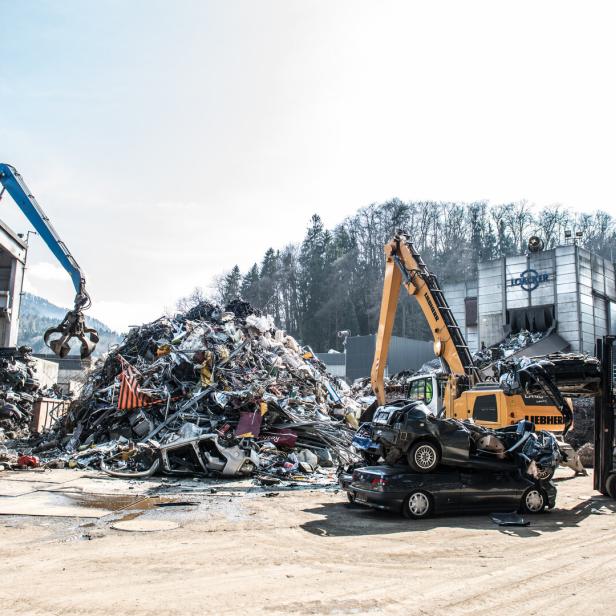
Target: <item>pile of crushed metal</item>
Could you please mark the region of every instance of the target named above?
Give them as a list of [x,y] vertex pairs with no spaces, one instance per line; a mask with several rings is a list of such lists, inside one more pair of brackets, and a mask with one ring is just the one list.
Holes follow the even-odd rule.
[[294,338],[275,327],[272,317],[259,313],[244,301],[236,300],[224,308],[205,301],[183,314],[163,318],[131,330],[121,345],[114,349],[91,371],[81,393],[62,420],[34,447],[33,452],[81,468],[99,468],[118,477],[143,477],[158,473],[231,477],[257,475],[263,479],[312,479],[333,475],[337,466],[355,459],[350,447],[361,408],[351,397],[347,384],[333,379],[308,347],[301,347]]
[[548,329],[550,330],[533,332],[526,330],[522,330],[517,333],[508,335],[505,339],[491,347],[482,349],[477,352],[473,355],[474,364],[479,368],[483,368],[494,362],[508,358],[519,351],[536,343],[549,335],[553,329]]
[[29,438],[34,402],[41,397],[62,398],[61,392],[55,388],[43,390],[37,377],[35,364],[31,354],[33,349],[23,346],[17,349],[9,348],[0,350],[0,442],[15,439]]

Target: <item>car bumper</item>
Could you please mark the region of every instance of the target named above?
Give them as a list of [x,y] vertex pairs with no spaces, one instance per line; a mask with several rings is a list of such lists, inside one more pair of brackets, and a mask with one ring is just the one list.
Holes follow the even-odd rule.
[[352,474],[343,472],[339,475],[338,481],[341,488],[342,489],[348,491],[350,484],[351,486],[352,480]]
[[402,510],[403,496],[399,494],[359,489],[350,485],[346,490],[352,496],[355,503],[364,506],[379,509],[393,511],[398,513]]

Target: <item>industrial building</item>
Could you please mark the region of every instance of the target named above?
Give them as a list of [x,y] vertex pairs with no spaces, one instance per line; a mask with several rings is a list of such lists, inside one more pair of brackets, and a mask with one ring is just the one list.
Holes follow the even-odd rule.
[[27,245],[25,241],[11,230],[4,222],[0,221],[0,348],[14,347],[17,342],[19,323],[19,311],[26,259]]
[[[336,376],[344,377],[349,382],[369,376],[373,362],[376,338],[376,335],[351,336],[346,339],[346,353],[317,353],[318,358],[325,363],[330,373]],[[391,375],[404,370],[417,370],[426,362],[434,358],[433,342],[392,336],[389,351],[385,375]]]
[[612,262],[585,249],[574,243],[548,250],[522,255],[505,257],[480,263],[476,280],[460,283],[443,285],[443,291],[472,351],[496,344],[508,335],[525,329],[531,331],[553,331],[553,350],[567,350],[594,353],[596,338],[615,332],[616,312],[616,284],[614,266]]
[[[19,318],[22,289],[26,266],[27,244],[24,239],[9,228],[4,222],[0,220],[0,349],[14,350],[17,345],[19,328]],[[90,364],[90,360],[82,360],[78,357],[68,357],[62,359],[52,354],[40,354],[32,358],[41,387],[46,388],[53,384],[59,384],[65,392],[71,391],[76,392],[80,388],[79,377]]]
[[83,384],[83,374],[92,367],[92,358],[81,359],[79,356],[70,356],[62,358],[50,353],[42,354],[34,354],[35,359],[41,362],[55,366],[56,377],[54,382],[59,385],[63,393],[67,394],[71,391],[74,395],[79,393]]

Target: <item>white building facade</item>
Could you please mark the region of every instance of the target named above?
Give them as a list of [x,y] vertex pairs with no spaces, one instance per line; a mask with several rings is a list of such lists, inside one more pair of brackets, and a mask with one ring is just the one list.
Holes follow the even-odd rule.
[[616,283],[613,263],[575,244],[571,244],[536,253],[501,258],[479,264],[477,280],[443,286],[443,290],[471,350],[475,351],[483,345],[490,346],[500,341],[508,335],[526,329],[532,331],[546,331],[552,328],[570,345],[570,350],[594,353],[596,339],[614,331],[616,319]]

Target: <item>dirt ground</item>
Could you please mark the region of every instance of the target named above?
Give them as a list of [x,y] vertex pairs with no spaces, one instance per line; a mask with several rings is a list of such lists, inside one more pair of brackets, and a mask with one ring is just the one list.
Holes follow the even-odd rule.
[[[616,604],[616,504],[593,491],[591,477],[569,479],[571,472],[565,469],[557,474],[558,496],[556,510],[530,518],[531,526],[524,528],[497,527],[487,515],[441,517],[419,522],[346,504],[345,494],[331,490],[317,490],[266,492],[255,490],[249,482],[217,485],[186,481],[141,484],[70,471],[55,471],[38,475],[0,474],[0,505],[6,513],[0,516],[0,555],[3,563],[0,587],[0,614],[117,615],[168,614],[363,614],[368,613],[478,615],[592,613],[613,615]],[[114,529],[112,524],[123,521],[176,524],[176,529],[153,532],[130,532]],[[32,507],[31,515],[14,514],[22,507]]]

